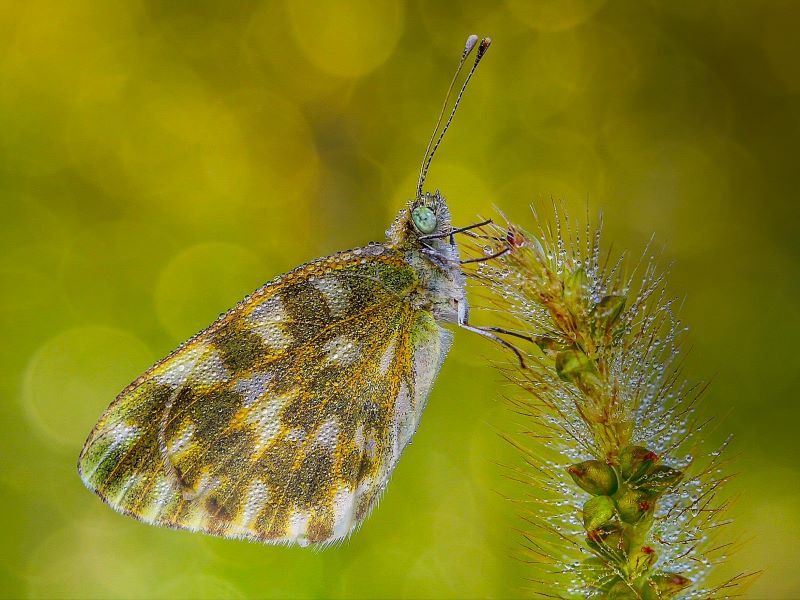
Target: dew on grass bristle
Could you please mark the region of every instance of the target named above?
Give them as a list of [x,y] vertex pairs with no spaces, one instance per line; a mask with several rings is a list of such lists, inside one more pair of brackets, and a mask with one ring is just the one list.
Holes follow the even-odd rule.
[[[594,227],[587,223],[582,236],[578,224],[571,225],[566,212],[556,205],[552,222],[537,217],[535,237],[514,224],[487,227],[484,233],[503,241],[512,230],[516,240],[535,240],[535,244],[507,244],[508,254],[481,263],[472,271],[490,293],[491,307],[476,306],[473,314],[505,318],[504,328],[539,334],[556,348],[579,348],[590,356],[599,375],[565,381],[555,372],[554,353],[535,347],[518,346],[526,355],[527,368],[507,361],[498,365],[504,376],[519,387],[521,393],[508,399],[515,414],[529,419],[538,435],[528,435],[514,444],[523,455],[523,466],[514,471],[526,485],[523,517],[530,529],[523,534],[523,560],[542,567],[535,580],[566,597],[599,597],[605,583],[621,580],[638,590],[648,577],[659,572],[675,573],[691,581],[691,587],[681,591],[682,597],[703,598],[727,584],[729,580],[714,581],[714,566],[728,556],[710,536],[726,525],[723,512],[728,503],[719,492],[726,479],[719,463],[728,444],[701,453],[697,400],[704,387],[683,380],[679,368],[681,336],[687,331],[675,314],[676,303],[667,290],[665,274],[648,248],[632,262],[623,255],[609,259],[602,251],[601,223]],[[681,476],[656,497],[638,505],[653,512],[652,524],[639,547],[650,547],[657,558],[644,574],[627,580],[631,572],[625,553],[615,549],[593,550],[588,546],[580,510],[589,495],[576,487],[565,467],[592,459],[614,461],[623,447],[639,445],[658,455],[661,465],[681,471]],[[610,326],[601,325],[593,310],[606,296],[623,296],[623,307]],[[492,256],[499,247],[466,244],[468,254]],[[580,268],[583,278],[572,276]]]

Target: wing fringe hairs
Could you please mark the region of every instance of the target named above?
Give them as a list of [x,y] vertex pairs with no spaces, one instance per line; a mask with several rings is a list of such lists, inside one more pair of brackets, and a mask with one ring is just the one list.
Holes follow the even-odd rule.
[[502,436],[521,453],[521,466],[509,467],[509,476],[524,485],[523,514],[523,559],[536,570],[531,577],[534,594],[559,598],[588,597],[623,599],[704,598],[738,595],[753,573],[716,577],[715,570],[736,547],[727,534],[725,511],[731,501],[720,492],[730,477],[724,452],[730,439],[709,453],[705,439],[713,420],[700,417],[695,409],[706,385],[688,383],[682,378],[679,336],[684,329],[675,315],[676,301],[667,295],[665,277],[647,251],[627,276],[625,256],[613,262],[601,250],[602,219],[594,228],[587,217],[584,227],[573,226],[565,213],[554,206],[552,219],[536,218],[535,235],[513,224],[488,226],[472,239],[471,253],[492,256],[505,251],[498,259],[480,262],[472,274],[485,294],[482,309],[508,321],[509,330],[534,343],[520,342],[519,348],[526,351],[526,366],[511,361],[498,367],[523,393],[509,399],[512,410],[531,423],[524,433]]

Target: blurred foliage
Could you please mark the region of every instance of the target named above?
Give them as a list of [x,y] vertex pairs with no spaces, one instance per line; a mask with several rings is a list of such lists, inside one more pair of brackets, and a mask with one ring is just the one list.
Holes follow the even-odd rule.
[[309,259],[380,238],[395,211],[412,195],[419,160],[466,34],[490,34],[495,41],[428,178],[448,196],[457,223],[465,224],[499,206],[524,226],[528,205],[559,198],[574,213],[605,211],[607,239],[619,248],[639,249],[655,231],[676,294],[687,297],[681,317],[692,326],[686,376],[716,373],[704,410],[724,417],[722,427],[706,434],[712,444],[734,432],[740,476],[732,486],[742,497],[732,512],[747,543],[728,563],[732,572],[769,567],[749,592],[755,597],[790,597],[800,589],[796,420],[800,354],[790,345],[800,334],[796,183],[800,104],[800,2],[616,2],[595,0],[432,3],[355,0],[339,2],[7,2],[0,5],[0,336],[0,510],[0,595],[11,597],[504,597],[525,594],[527,568],[515,559],[514,506],[503,497],[516,494],[495,463],[516,460],[495,432],[520,428],[500,399],[502,391],[486,358],[506,357],[485,341],[461,332],[437,383],[420,430],[403,458],[381,506],[349,544],[322,552],[263,546],[147,527],[113,513],[83,488],[74,469],[79,449],[95,419],[116,393],[145,368],[263,282]]

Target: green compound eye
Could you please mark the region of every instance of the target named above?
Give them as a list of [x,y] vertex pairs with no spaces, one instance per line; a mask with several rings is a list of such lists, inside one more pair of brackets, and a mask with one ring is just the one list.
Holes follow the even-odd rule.
[[435,231],[437,224],[437,220],[433,210],[426,206],[418,206],[412,210],[412,220],[416,228],[423,234],[430,234]]

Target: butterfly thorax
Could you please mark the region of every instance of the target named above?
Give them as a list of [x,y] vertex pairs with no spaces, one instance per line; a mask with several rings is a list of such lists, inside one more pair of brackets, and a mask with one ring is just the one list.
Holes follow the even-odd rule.
[[[458,247],[448,234],[452,227],[449,209],[444,198],[438,191],[432,194],[427,193],[407,205],[399,214],[387,232],[387,247],[402,254],[405,261],[416,271],[420,283],[410,299],[416,308],[430,311],[439,322],[458,323],[459,317],[465,315],[467,311],[464,274],[461,269]],[[421,214],[430,220],[420,219]]]

